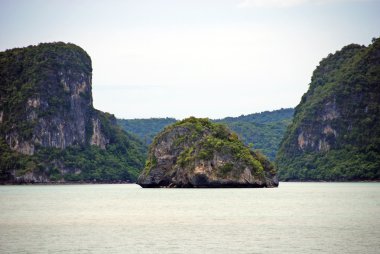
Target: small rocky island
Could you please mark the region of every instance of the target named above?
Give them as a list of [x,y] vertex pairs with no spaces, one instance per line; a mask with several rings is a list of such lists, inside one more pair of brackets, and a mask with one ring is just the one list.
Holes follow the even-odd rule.
[[154,187],[210,187],[214,188],[225,187],[278,187],[278,180],[274,167],[262,154],[252,151],[239,140],[238,136],[223,125],[210,122],[208,119],[200,119],[191,117],[166,127],[161,133],[158,133],[150,147],[146,165],[143,171],[139,177],[137,183],[145,188]]

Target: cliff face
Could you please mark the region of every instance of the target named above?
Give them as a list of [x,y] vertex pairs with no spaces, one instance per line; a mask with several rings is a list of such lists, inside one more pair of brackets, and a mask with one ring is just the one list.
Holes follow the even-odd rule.
[[[107,150],[108,145],[117,144],[120,140],[111,140],[113,134],[105,132],[111,128],[117,129],[116,120],[93,108],[91,85],[92,74],[91,59],[85,51],[76,45],[61,43],[46,43],[40,45],[0,52],[0,137],[11,151],[4,151],[8,148],[3,144],[3,153],[9,153],[14,152],[19,155],[28,155],[29,159],[25,160],[35,159],[37,164],[41,164],[41,158],[37,158],[44,149],[59,149],[56,151],[63,151],[68,148],[84,148],[89,149],[94,146],[101,150]],[[63,161],[58,159],[53,163],[44,163],[16,176],[21,171],[25,170],[26,165],[16,165],[3,156],[1,166],[3,178],[10,182],[14,179],[23,181],[23,174],[25,179],[30,179],[30,175],[43,175],[44,181],[50,181],[49,174],[52,168],[57,168],[64,180],[65,172],[81,172],[81,166],[69,166]],[[131,138],[135,145],[137,141]],[[38,167],[40,173],[35,173]],[[129,139],[126,133],[124,138]],[[24,161],[19,158],[18,162]],[[139,156],[141,161],[143,156]]]
[[281,144],[276,161],[279,171],[280,178],[284,180],[371,180],[380,178],[380,40],[376,39],[367,47],[356,45],[350,45],[322,60],[313,74],[309,89],[304,95],[300,103],[296,108],[293,122],[289,127]]
[[277,187],[278,183],[274,168],[268,160],[263,156],[253,152],[240,141],[237,136],[222,125],[212,123],[206,119],[189,118],[167,127],[156,137],[151,145],[145,169],[138,178],[138,183],[143,187]]

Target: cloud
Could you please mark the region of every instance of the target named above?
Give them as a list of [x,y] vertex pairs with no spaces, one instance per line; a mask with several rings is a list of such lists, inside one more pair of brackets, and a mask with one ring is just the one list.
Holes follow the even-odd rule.
[[305,4],[326,4],[340,2],[345,2],[349,1],[352,2],[369,1],[367,0],[241,0],[238,4],[238,8],[258,7],[280,8],[284,8],[297,6]]
[[278,8],[294,6],[306,3],[309,0],[242,0],[238,5],[238,7],[242,8],[251,7],[280,7]]

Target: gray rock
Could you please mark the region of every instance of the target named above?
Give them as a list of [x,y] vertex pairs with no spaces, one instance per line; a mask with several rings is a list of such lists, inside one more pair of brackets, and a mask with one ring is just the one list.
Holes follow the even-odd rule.
[[278,181],[274,167],[263,155],[252,151],[239,140],[236,134],[232,132],[222,125],[212,123],[206,119],[198,119],[191,117],[168,127],[157,136],[151,145],[145,169],[139,177],[137,183],[145,188],[154,187],[210,187],[214,188],[225,187],[278,187]]

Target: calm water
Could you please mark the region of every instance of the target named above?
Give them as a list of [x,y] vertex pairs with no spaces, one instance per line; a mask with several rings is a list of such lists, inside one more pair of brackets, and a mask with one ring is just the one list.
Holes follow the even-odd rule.
[[380,253],[380,183],[281,183],[279,189],[142,189],[136,185],[70,185],[48,186],[0,186],[0,253],[277,253]]

